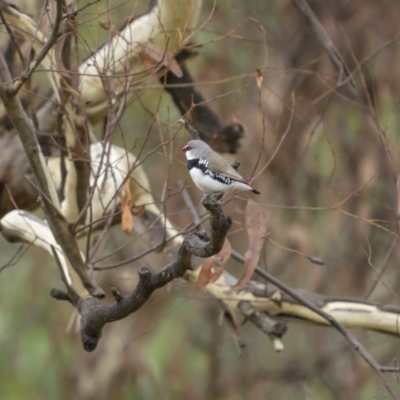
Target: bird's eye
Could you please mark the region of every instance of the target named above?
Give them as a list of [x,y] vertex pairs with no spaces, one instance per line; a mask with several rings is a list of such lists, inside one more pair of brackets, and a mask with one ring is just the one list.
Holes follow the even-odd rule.
[[191,146],[187,146],[187,150],[189,151],[193,148]]

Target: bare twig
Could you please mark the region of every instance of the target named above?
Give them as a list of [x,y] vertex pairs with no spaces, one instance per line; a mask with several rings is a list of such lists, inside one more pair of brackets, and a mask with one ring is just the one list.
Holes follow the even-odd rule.
[[181,195],[184,201],[192,216],[194,224],[200,228],[198,229],[202,229],[202,223],[193,203],[193,202],[182,181],[179,181],[176,183],[181,192]]
[[12,266],[16,264],[16,263],[26,251],[26,247],[24,250],[25,245],[23,244],[19,246],[19,247],[17,250],[10,259],[11,260],[7,261],[4,265],[0,267],[0,273],[5,269]]
[[[350,71],[342,56],[325,29],[309,5],[306,0],[292,0],[292,2],[307,20],[310,24],[317,38],[323,46],[328,54],[334,66],[339,71],[339,85],[342,81],[342,75],[346,78],[350,78]],[[354,98],[356,93],[355,85],[353,80],[349,79],[350,86],[348,89],[348,94],[350,98]]]
[[248,319],[262,331],[268,335],[274,343],[277,351],[283,350],[283,345],[277,346],[277,344],[281,342],[276,339],[281,339],[287,331],[287,327],[285,323],[274,321],[266,314],[258,310],[248,301],[240,301],[238,304],[238,309],[242,312],[244,316]]
[[333,89],[337,89],[340,87],[345,85],[351,81],[352,81],[357,72],[361,70],[362,67],[384,50],[389,47],[397,41],[400,40],[400,34],[397,34],[390,39],[380,45],[376,50],[366,57],[360,61],[356,67],[350,72],[348,77],[337,83],[336,87]]
[[368,299],[372,294],[381,279],[382,276],[391,258],[393,253],[396,248],[397,240],[398,242],[398,237],[396,236],[392,238],[392,240],[391,244],[383,260],[381,265],[376,274],[375,279],[373,283],[365,295],[364,299]]
[[1,7],[0,8],[0,17],[1,21],[4,25],[11,40],[16,50],[22,65],[24,66],[25,64],[25,58],[14,34],[10,26],[7,22],[3,14]]
[[[341,333],[352,346],[371,367],[376,371],[386,388],[393,398],[397,400],[399,399],[387,381],[385,376],[384,376],[382,368],[376,361],[367,351],[361,343],[340,323],[331,315],[321,309],[317,306],[294,291],[282,282],[266,271],[259,267],[256,267],[255,272],[266,280],[274,285],[287,294],[299,303],[305,306],[326,320]],[[238,253],[233,251],[232,252],[232,257],[243,263],[245,258]]]
[[[281,137],[278,144],[277,145],[272,154],[267,162],[261,169],[252,179],[251,181],[253,181],[263,173],[268,167],[275,158],[283,143],[290,130],[292,123],[294,112],[294,94],[292,94],[292,103],[291,112],[287,127],[285,131]],[[255,165],[253,171],[251,175],[253,176],[257,167],[259,161],[261,157],[261,151]]]
[[176,122],[178,122],[183,125],[188,132],[192,137],[194,139],[199,139],[199,132],[190,125],[189,122],[182,118],[181,118]]

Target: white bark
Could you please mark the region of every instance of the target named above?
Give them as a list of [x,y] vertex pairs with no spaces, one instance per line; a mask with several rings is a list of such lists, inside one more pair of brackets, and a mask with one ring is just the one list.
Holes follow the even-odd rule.
[[[330,326],[329,322],[305,306],[292,302],[284,301],[278,302],[266,297],[259,297],[246,290],[234,291],[230,288],[237,283],[237,279],[225,271],[223,275],[215,282],[206,286],[206,291],[214,297],[220,299],[231,312],[237,312],[237,306],[240,301],[248,301],[258,310],[268,313],[271,317],[280,318],[296,322],[305,322],[320,325]],[[381,308],[377,305],[366,304],[361,301],[331,300],[331,302],[328,297],[326,302],[320,309],[330,315],[347,328],[358,328],[377,331],[400,336],[400,330],[399,325],[400,313],[393,311],[387,311]],[[198,268],[194,271],[188,271],[187,274],[188,279],[195,282],[201,269]]]
[[93,55],[83,62],[79,69],[81,76],[81,83],[80,90],[89,115],[92,115],[94,110],[98,111],[97,106],[105,101],[109,94],[105,92],[102,80],[99,75],[104,75],[112,79],[112,89],[118,91],[126,87],[127,80],[133,83],[143,80],[150,75],[145,65],[141,62],[140,55],[142,51],[140,44],[153,43],[163,51],[174,53],[183,47],[188,37],[197,24],[203,0],[159,0],[157,6],[147,14],[134,20],[122,31]]

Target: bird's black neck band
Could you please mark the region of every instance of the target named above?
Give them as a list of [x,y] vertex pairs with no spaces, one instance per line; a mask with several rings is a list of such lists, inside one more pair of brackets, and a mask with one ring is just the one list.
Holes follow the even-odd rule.
[[192,168],[200,166],[199,165],[199,159],[190,159],[192,160],[187,160],[188,171],[189,169],[189,172]]

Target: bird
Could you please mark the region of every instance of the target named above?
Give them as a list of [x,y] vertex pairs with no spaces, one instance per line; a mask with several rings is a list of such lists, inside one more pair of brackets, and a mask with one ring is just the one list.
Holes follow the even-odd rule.
[[185,154],[187,159],[187,164],[189,172],[193,181],[198,188],[207,193],[222,193],[231,190],[249,191],[259,195],[261,193],[252,187],[249,182],[242,177],[224,158],[214,151],[204,142],[200,140],[190,140],[182,150]]

